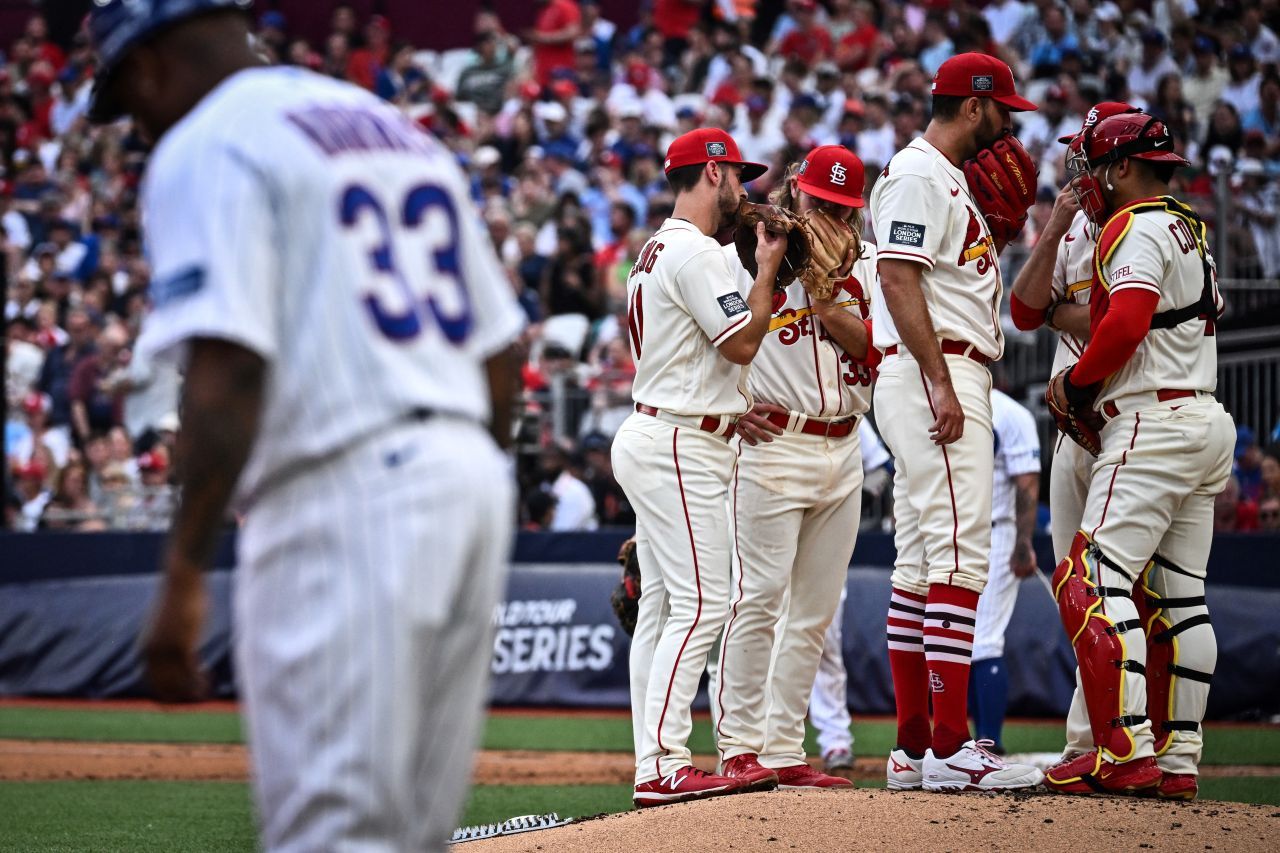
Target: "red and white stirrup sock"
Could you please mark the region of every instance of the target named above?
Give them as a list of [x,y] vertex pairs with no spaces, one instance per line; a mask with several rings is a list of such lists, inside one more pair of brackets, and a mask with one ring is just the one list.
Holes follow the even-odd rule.
[[925,596],[893,588],[886,627],[890,663],[895,695],[897,716],[897,746],[920,756],[929,748],[931,740],[928,698],[928,676],[924,644]]
[[930,690],[933,704],[933,722],[932,747],[936,757],[947,757],[957,751],[970,737],[967,718],[967,698],[978,594],[963,588],[934,583],[929,589],[925,611],[923,634]]

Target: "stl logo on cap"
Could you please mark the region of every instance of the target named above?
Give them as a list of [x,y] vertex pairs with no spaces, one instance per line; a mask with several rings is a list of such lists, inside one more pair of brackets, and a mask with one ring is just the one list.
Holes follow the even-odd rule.
[[833,163],[830,171],[829,180],[832,185],[844,187],[847,177],[847,171],[843,164],[839,162]]
[[705,144],[706,150],[707,157],[724,157],[728,156],[726,145],[722,142],[708,142]]
[[994,81],[992,75],[979,75],[971,77],[971,84],[973,92],[989,92],[994,90]]

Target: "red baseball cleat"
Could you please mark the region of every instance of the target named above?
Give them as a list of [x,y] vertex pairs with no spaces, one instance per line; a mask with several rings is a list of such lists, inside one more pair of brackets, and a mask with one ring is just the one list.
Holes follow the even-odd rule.
[[1164,772],[1154,794],[1160,799],[1193,800],[1198,796],[1198,777],[1194,774],[1181,774]]
[[806,764],[802,764],[777,769],[778,786],[780,789],[799,788],[841,788],[854,789],[854,783],[848,779],[820,772]]
[[742,784],[744,792],[772,790],[779,785],[779,774],[759,764],[757,754],[747,753],[728,758],[723,764],[722,775],[731,779],[736,780]]
[[737,793],[744,789],[739,780],[708,773],[690,765],[680,768],[674,772],[658,779],[636,785],[634,789],[633,802],[636,808],[642,808]]
[[1050,790],[1068,794],[1137,794],[1159,786],[1162,775],[1153,756],[1121,763],[1103,762],[1100,750],[1080,756],[1069,762],[1062,763],[1050,769],[1043,782]]

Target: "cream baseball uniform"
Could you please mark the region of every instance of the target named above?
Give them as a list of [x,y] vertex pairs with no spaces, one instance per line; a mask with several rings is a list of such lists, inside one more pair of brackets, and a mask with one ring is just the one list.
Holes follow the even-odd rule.
[[[796,281],[787,288],[784,302],[776,303],[770,329],[752,365],[748,383],[752,397],[789,410],[786,432],[756,446],[735,438],[738,465],[729,495],[733,533],[733,601],[721,646],[719,679],[714,699],[718,707],[717,739],[722,760],[746,753],[757,754],[763,766],[775,769],[804,763],[804,718],[822,651],[824,635],[840,599],[857,533],[861,507],[862,463],[856,422],[869,408],[873,371],[850,357],[830,336],[816,316],[802,282]],[[849,277],[835,292],[834,303],[861,319],[869,318],[868,294],[875,275],[875,247],[864,243]],[[746,291],[752,283],[731,245],[723,249],[728,264],[736,268],[739,287]],[[806,424],[836,424],[847,433],[838,437],[803,433]]]
[[236,489],[244,513],[235,593],[236,657],[264,845],[268,850],[441,849],[463,803],[487,693],[492,609],[503,584],[512,532],[513,493],[505,459],[481,424],[490,416],[483,360],[512,341],[524,323],[452,155],[381,100],[354,86],[294,68],[245,69],[224,80],[163,137],[151,157],[142,196],[154,303],[138,344],[143,354],[181,358],[191,338],[227,339],[260,355],[268,366],[260,430]]
[[[1050,528],[1055,561],[1060,561],[1066,557],[1083,513],[1095,458],[1075,442],[1063,435],[1058,435],[1055,443],[1050,475]],[[1095,248],[1094,229],[1085,213],[1078,211],[1059,246],[1051,281],[1051,302],[1067,301],[1073,304],[1088,305],[1092,286]],[[1088,752],[1094,748],[1092,732],[1079,685],[1079,673],[1077,669],[1077,683],[1066,720],[1066,753]],[[1086,342],[1066,332],[1058,332],[1059,338],[1050,375],[1055,376],[1062,370],[1078,361]]]
[[723,625],[729,607],[731,532],[726,500],[737,454],[728,439],[736,417],[750,408],[745,369],[723,357],[715,348],[748,324],[752,314],[718,243],[685,220],[668,219],[645,245],[628,278],[628,320],[636,374],[632,392],[637,405],[657,409],[657,417],[635,412],[621,426],[612,449],[614,472],[637,514],[637,545],[642,574],[642,592],[630,656],[633,729],[637,759],[636,785],[666,776],[691,763],[686,742],[692,727],[690,710],[708,654]]
[[999,390],[992,390],[992,401],[995,444],[992,501],[990,572],[987,585],[979,599],[973,649],[974,666],[982,660],[1001,657],[1004,649],[1004,635],[1016,602],[1019,579],[1013,576],[1010,565],[1016,540],[1016,478],[1025,474],[1040,473],[1041,467],[1039,439],[1034,417],[1030,411]]
[[[1098,404],[1107,422],[1102,432],[1102,451],[1096,461],[1080,529],[1097,548],[1098,585],[1128,589],[1154,560],[1143,579],[1151,602],[1110,595],[1102,600],[1102,613],[1120,625],[1138,619],[1140,609],[1146,618],[1121,634],[1127,658],[1145,667],[1148,657],[1143,623],[1177,640],[1166,644],[1172,656],[1167,666],[1153,667],[1146,676],[1123,668],[1122,715],[1143,718],[1128,727],[1135,743],[1133,759],[1154,754],[1153,739],[1165,742],[1158,762],[1166,772],[1195,773],[1201,750],[1200,725],[1208,695],[1208,681],[1216,661],[1216,645],[1204,602],[1204,581],[1212,536],[1214,496],[1222,490],[1230,474],[1236,429],[1231,417],[1214,398],[1218,360],[1211,319],[1194,318],[1168,329],[1152,328],[1129,360],[1105,382]],[[1097,279],[1105,289],[1095,300],[1132,288],[1158,293],[1157,314],[1195,304],[1201,296],[1206,274],[1191,223],[1163,198],[1132,205],[1111,218],[1099,239]],[[1154,732],[1146,717],[1148,680],[1163,677],[1172,681],[1167,708],[1158,710],[1175,727]],[[1162,599],[1171,602],[1156,616],[1146,616]],[[1214,279],[1214,305],[1221,306]]]
[[[897,354],[886,353],[876,384],[875,400],[882,436],[896,459],[894,487],[897,555],[893,587],[925,596],[931,583],[959,586],[980,593],[985,585],[990,541],[990,490],[993,460],[990,373],[984,365],[962,354],[945,355],[955,391],[966,416],[962,438],[942,448],[929,438],[928,428],[934,417],[924,374],[903,344],[881,294],[878,281],[872,300],[875,344],[879,349],[898,348]],[[939,339],[963,342],[987,359],[998,359],[1004,350],[998,312],[1002,285],[993,239],[969,192],[963,172],[923,138],[915,139],[894,157],[871,193],[870,208],[880,242],[878,259],[908,260],[924,266],[921,287]]]

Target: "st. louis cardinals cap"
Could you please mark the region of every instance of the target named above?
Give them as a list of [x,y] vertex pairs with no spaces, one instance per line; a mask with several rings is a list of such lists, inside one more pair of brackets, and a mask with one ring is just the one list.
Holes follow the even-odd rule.
[[741,182],[746,183],[765,173],[769,169],[766,165],[744,161],[736,143],[728,133],[718,128],[699,128],[676,138],[669,146],[664,163],[664,172],[668,173],[677,168],[714,161],[742,166]]
[[862,195],[865,182],[863,162],[848,149],[839,145],[824,145],[813,149],[804,158],[797,173],[797,182],[800,189],[816,198],[850,207],[864,207]]
[[971,52],[954,56],[944,62],[938,69],[933,79],[932,94],[937,95],[967,97],[989,97],[1014,111],[1033,111],[1038,109],[1037,105],[1017,94],[1012,71],[1006,63],[986,54]]
[[[1137,108],[1125,102],[1100,102],[1089,110],[1078,133],[1082,133],[1099,122],[1114,115],[1132,112],[1138,112]],[[1058,138],[1059,143],[1068,144],[1078,134],[1070,134]]]

